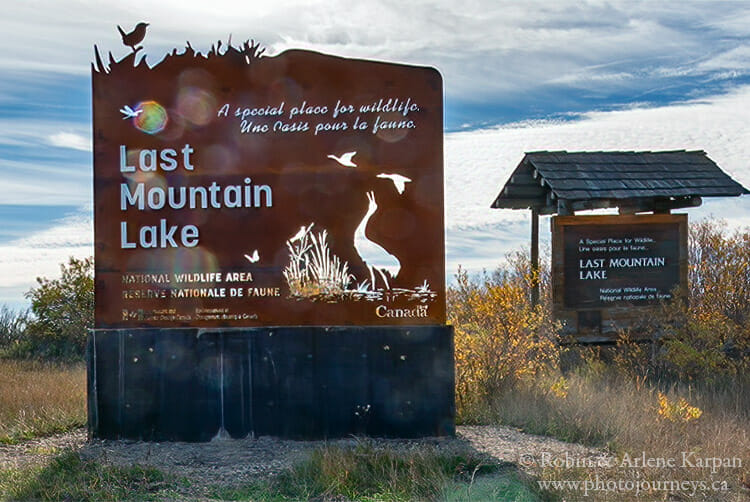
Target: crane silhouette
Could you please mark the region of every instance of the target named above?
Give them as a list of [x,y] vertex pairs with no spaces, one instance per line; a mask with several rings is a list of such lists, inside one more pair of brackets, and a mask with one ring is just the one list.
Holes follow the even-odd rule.
[[150,24],[143,22],[139,22],[131,33],[126,33],[118,24],[117,28],[122,38],[123,44],[131,48],[135,54],[142,47],[135,47],[144,40],[146,33],[147,27]]
[[369,220],[378,209],[373,190],[367,193],[369,204],[366,214],[356,229],[354,235],[354,247],[362,260],[370,271],[371,280],[373,291],[375,288],[375,269],[379,273],[383,280],[386,289],[390,289],[387,278],[384,272],[388,272],[394,279],[398,274],[401,267],[400,261],[381,246],[367,238],[366,233],[367,224]]

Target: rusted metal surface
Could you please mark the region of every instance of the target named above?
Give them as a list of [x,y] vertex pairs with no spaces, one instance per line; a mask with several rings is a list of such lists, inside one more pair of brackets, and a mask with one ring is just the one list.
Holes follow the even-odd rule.
[[119,61],[97,54],[93,72],[96,296],[96,327],[101,328],[133,327],[315,325],[439,325],[445,323],[443,208],[442,78],[431,68],[341,58],[297,49],[263,58],[257,44],[216,48],[201,56],[190,47],[170,54],[152,68],[139,59],[137,41],[132,41],[133,53]]
[[635,325],[663,302],[673,301],[674,292],[687,289],[687,215],[652,215],[620,216],[558,216],[552,218],[552,272],[553,308],[555,317],[563,323],[563,334],[590,341],[613,340],[618,331]]

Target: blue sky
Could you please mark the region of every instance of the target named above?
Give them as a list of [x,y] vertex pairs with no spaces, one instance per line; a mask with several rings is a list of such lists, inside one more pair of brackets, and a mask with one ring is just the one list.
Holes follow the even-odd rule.
[[[23,292],[33,286],[36,275],[54,276],[67,256],[87,256],[93,253],[90,130],[90,69],[94,44],[118,57],[126,54],[115,25],[129,28],[142,19],[151,23],[144,47],[150,62],[156,62],[166,51],[189,40],[195,48],[206,50],[217,40],[254,38],[273,56],[288,48],[305,48],[332,54],[434,66],[443,74],[445,86],[447,259],[449,275],[460,263],[473,271],[497,267],[506,252],[524,244],[529,235],[526,212],[489,210],[489,204],[525,151],[537,149],[703,149],[739,182],[750,186],[750,135],[750,4],[746,2],[624,1],[579,1],[357,2],[329,1],[265,2],[152,2],[38,1],[16,2],[2,0],[0,59],[0,303],[16,308],[24,306]],[[750,198],[708,202],[690,217],[726,216],[731,226],[745,225],[750,215]]]

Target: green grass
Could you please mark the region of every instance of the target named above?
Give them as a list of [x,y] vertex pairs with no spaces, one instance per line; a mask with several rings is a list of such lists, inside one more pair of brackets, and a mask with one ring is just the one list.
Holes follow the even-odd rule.
[[441,499],[447,502],[477,502],[500,501],[525,502],[550,501],[557,500],[553,494],[544,494],[533,485],[513,467],[512,469],[502,469],[496,473],[477,477],[471,482],[455,482],[447,486]]
[[[470,450],[447,453],[428,446],[400,449],[380,447],[369,441],[364,441],[354,448],[330,446],[315,450],[308,459],[269,480],[215,492],[212,497],[223,500],[274,502],[278,501],[323,500],[385,501],[390,502],[402,501],[461,500],[487,500],[486,495],[492,493],[504,493],[513,497],[499,500],[533,501],[542,500],[532,486],[519,475],[512,464],[500,465]],[[472,486],[476,487],[471,498],[465,496],[472,493]]]
[[455,502],[498,500],[529,502],[552,499],[545,496],[511,464],[498,464],[471,450],[443,452],[433,447],[423,445],[406,448],[381,447],[370,441],[364,441],[354,448],[327,446],[313,451],[308,458],[276,476],[240,486],[205,488],[191,485],[190,481],[166,474],[155,468],[138,466],[124,467],[105,466],[95,461],[82,459],[77,452],[67,450],[55,458],[46,466],[21,469],[0,469],[0,500],[79,501],[137,501],[195,499],[271,502],[294,501],[341,501],[350,500],[368,502],[446,501]]
[[69,450],[53,459],[46,467],[33,467],[22,470],[12,469],[0,470],[0,499],[5,500],[73,501],[89,502],[108,500],[138,501],[161,500],[170,496],[179,485],[176,479],[169,477],[157,469],[138,466],[124,468],[120,467],[104,466],[96,462],[82,460],[78,453]]

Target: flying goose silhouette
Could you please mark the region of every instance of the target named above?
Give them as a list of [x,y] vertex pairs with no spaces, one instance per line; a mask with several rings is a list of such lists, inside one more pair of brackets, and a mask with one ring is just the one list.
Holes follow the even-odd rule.
[[413,181],[409,178],[398,174],[391,174],[381,173],[377,175],[377,178],[381,178],[390,179],[394,184],[399,194],[403,194],[405,187],[405,183]]
[[331,154],[326,157],[334,160],[343,166],[353,168],[358,166],[351,160],[357,152],[353,151],[354,152],[347,152],[338,157],[332,154]]

